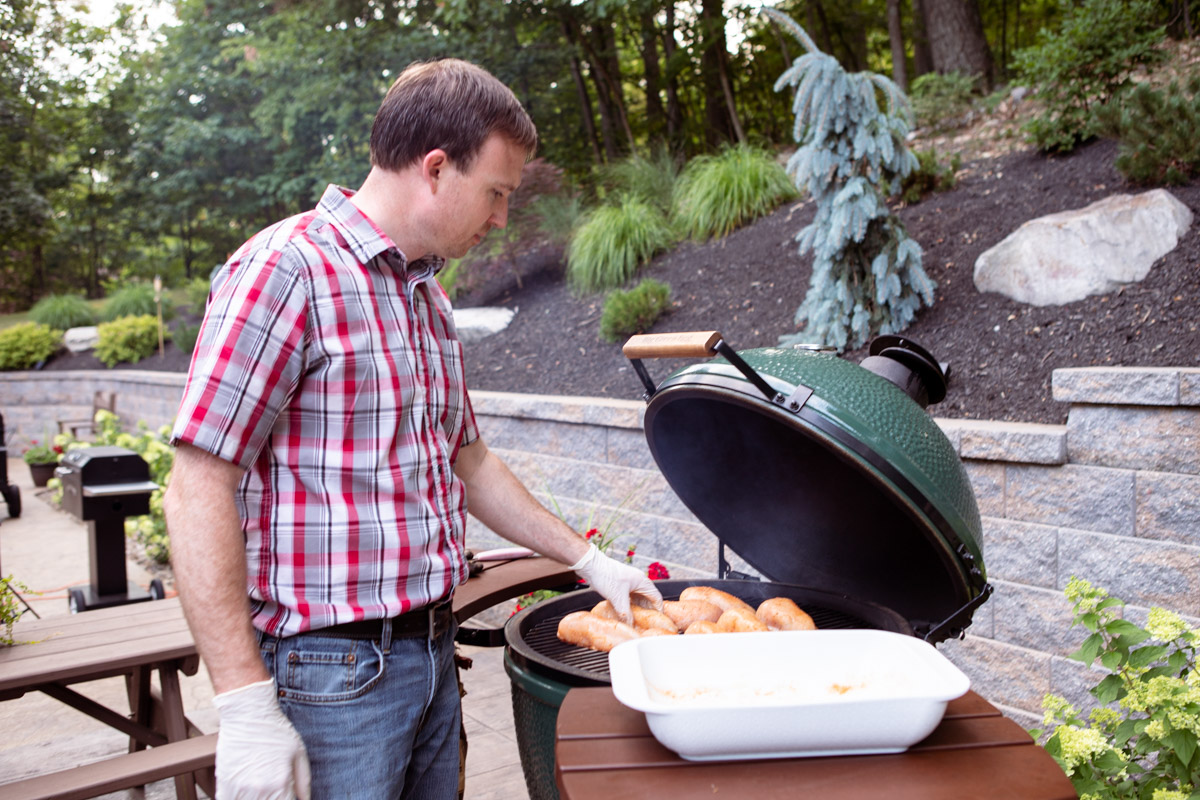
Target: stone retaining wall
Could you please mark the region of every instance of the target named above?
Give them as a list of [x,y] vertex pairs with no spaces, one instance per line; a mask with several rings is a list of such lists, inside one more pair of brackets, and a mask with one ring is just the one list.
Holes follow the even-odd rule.
[[[1071,404],[1066,426],[938,419],[939,424],[963,459],[983,514],[985,562],[994,591],[963,640],[944,643],[940,648],[971,676],[975,689],[1025,725],[1039,724],[1042,695],[1054,690],[1086,706],[1090,681],[1083,666],[1066,658],[1084,637],[1070,626],[1070,607],[1061,593],[1071,575],[1078,575],[1128,601],[1128,617],[1141,622],[1152,604],[1176,610],[1200,624],[1200,431],[1200,369],[1087,368],[1054,371],[1054,399]],[[641,429],[642,402],[475,392],[472,399],[486,440],[534,492],[578,529],[595,527],[621,534],[617,547],[636,546],[635,564],[663,561],[675,577],[706,577],[715,574],[718,544],[675,496],[653,463]],[[157,426],[171,422],[184,376],[130,371],[71,373],[11,373],[0,375],[0,410],[8,424],[11,452],[19,454],[22,441],[54,428],[54,419],[90,410],[80,402],[97,389],[116,389],[121,417]],[[504,543],[473,520],[468,531],[469,544],[478,550]],[[734,569],[754,571],[733,557]]]

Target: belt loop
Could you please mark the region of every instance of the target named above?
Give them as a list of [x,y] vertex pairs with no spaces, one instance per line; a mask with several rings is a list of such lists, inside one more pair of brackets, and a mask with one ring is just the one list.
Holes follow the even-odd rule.
[[393,631],[391,618],[387,618],[382,621],[381,632],[381,649],[384,654],[389,654],[392,641],[392,635]]
[[427,614],[427,624],[428,630],[427,635],[427,639],[433,641],[436,636],[436,622],[437,604],[432,604],[428,607]]

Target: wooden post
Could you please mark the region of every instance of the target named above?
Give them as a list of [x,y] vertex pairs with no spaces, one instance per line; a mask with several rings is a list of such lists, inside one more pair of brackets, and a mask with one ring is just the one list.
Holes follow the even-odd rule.
[[160,276],[156,275],[154,279],[154,284],[155,300],[157,312],[157,317],[159,348],[160,359],[165,357],[162,308],[161,298],[162,294],[162,281]]

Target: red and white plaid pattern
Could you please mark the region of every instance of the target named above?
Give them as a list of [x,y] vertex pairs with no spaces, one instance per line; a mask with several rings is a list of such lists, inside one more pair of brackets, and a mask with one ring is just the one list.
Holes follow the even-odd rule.
[[459,449],[479,437],[464,381],[463,352],[455,330],[448,297],[432,277],[442,262],[433,258],[408,264],[390,240],[347,199],[352,192],[330,185],[315,210],[277,223],[243,245],[216,276],[172,437],[247,468],[236,497],[246,537],[248,584],[255,626],[274,635],[288,635],[354,620],[393,616],[442,598],[466,578],[464,489],[451,470]]

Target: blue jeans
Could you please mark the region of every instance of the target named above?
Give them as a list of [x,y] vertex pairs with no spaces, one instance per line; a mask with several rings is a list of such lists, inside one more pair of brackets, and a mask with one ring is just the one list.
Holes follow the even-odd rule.
[[454,800],[457,796],[459,768],[460,700],[453,657],[456,626],[450,614],[442,614],[433,635],[392,637],[389,623],[384,623],[382,638],[342,638],[314,632],[281,639],[259,633],[262,657],[280,692],[280,706],[304,741],[312,767],[312,800],[393,800],[404,799]]

